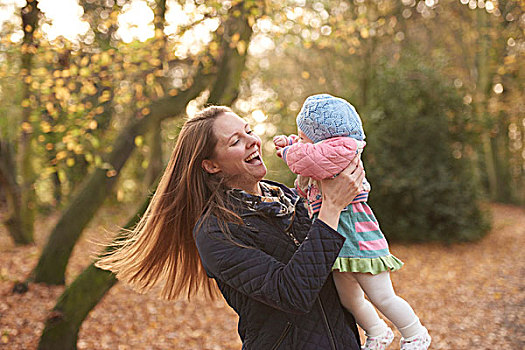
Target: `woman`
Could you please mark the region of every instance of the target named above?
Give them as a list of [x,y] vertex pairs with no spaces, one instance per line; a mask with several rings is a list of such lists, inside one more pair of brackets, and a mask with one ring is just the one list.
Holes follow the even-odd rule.
[[364,175],[361,165],[354,162],[335,179],[323,180],[323,204],[317,220],[312,225],[304,201],[288,188],[278,183],[262,180],[267,171],[261,157],[261,140],[251,130],[246,122],[226,107],[212,106],[203,110],[183,126],[171,158],[146,213],[121,247],[100,260],[96,266],[113,271],[119,279],[130,284],[143,293],[159,282],[163,298],[172,299],[186,291],[189,297],[202,288],[212,297],[215,293],[215,282],[226,301],[239,315],[238,331],[245,349],[359,349],[359,338],[353,317],[341,306],[331,275],[331,269],[345,239],[336,232],[340,212],[359,193]]

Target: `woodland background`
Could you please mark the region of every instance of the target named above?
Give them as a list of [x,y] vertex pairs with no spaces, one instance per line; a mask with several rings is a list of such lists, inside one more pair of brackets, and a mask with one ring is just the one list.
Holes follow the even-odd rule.
[[[475,349],[524,345],[522,264],[517,251],[523,241],[525,189],[525,106],[524,102],[525,4],[517,0],[401,0],[319,0],[181,1],[169,0],[78,0],[78,21],[85,29],[77,35],[54,34],[50,8],[64,6],[65,1],[5,1],[0,1],[0,11],[7,14],[0,30],[0,214],[2,219],[0,273],[0,347],[17,349],[130,348],[174,348],[219,349],[239,348],[234,315],[222,302],[159,302],[117,286],[113,276],[92,266],[92,258],[101,249],[95,242],[117,233],[120,227],[132,227],[144,209],[185,119],[207,104],[227,104],[248,121],[263,140],[264,158],[269,170],[268,177],[292,185],[294,176],[274,154],[271,138],[277,133],[296,133],[295,118],[305,97],[323,91],[346,99],[355,106],[362,117],[368,144],[363,157],[372,189],[370,201],[396,254],[408,262],[406,272],[400,271],[398,291],[410,300],[435,333],[434,348]],[[113,304],[98,304],[110,289]]]

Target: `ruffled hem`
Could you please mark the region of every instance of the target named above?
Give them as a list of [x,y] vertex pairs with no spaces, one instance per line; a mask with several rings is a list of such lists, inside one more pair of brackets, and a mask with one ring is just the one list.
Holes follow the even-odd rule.
[[395,271],[400,269],[404,263],[393,255],[389,255],[384,257],[372,258],[337,258],[332,269],[342,272],[351,272],[370,273],[374,275],[386,271]]

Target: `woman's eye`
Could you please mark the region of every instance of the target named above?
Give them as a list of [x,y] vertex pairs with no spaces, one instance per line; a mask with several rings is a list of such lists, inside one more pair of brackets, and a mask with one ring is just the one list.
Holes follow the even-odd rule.
[[253,132],[254,131],[251,130],[247,131],[247,134],[252,134]]
[[232,146],[236,145],[239,141],[238,139],[232,143]]

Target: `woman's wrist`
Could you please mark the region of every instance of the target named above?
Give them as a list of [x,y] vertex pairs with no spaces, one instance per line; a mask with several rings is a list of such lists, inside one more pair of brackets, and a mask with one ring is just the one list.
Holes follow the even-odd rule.
[[324,200],[319,211],[318,219],[322,221],[333,229],[337,231],[341,209],[333,205],[328,201],[325,204]]

